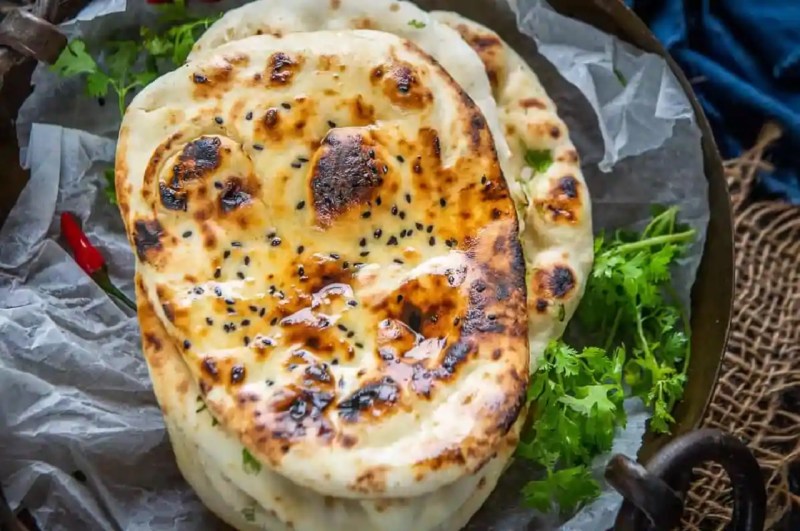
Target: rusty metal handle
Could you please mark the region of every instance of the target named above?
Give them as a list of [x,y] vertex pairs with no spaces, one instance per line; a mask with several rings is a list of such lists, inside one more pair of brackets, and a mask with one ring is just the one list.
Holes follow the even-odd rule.
[[654,456],[645,467],[624,456],[616,455],[610,460],[605,473],[606,481],[625,498],[616,520],[613,531],[667,531],[679,526],[683,510],[683,498],[688,487],[692,468],[706,462],[715,462],[722,466],[729,478],[733,489],[733,510],[729,531],[762,531],[764,527],[766,504],[765,486],[758,463],[746,446],[734,437],[717,430],[704,429],[693,432],[675,439]]

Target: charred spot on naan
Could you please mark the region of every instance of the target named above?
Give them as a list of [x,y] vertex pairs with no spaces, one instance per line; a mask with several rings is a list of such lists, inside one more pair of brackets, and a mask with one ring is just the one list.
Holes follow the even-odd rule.
[[196,68],[189,74],[193,87],[193,96],[198,99],[211,99],[219,96],[229,89],[234,80],[236,68],[245,68],[249,65],[250,57],[244,53],[221,56],[217,56]]
[[541,307],[543,312],[551,302],[549,301],[562,302],[572,297],[576,290],[577,282],[576,276],[570,267],[566,265],[554,265],[547,268],[539,268],[533,271],[530,282],[530,291],[536,306],[537,312]]
[[349,210],[359,207],[368,212],[368,205],[377,195],[389,168],[379,153],[376,145],[362,132],[357,129],[345,128],[338,128],[330,130],[312,161],[309,186],[317,221],[320,226],[327,227]]
[[587,200],[583,184],[572,175],[566,175],[554,180],[547,195],[541,198],[534,199],[534,204],[538,212],[552,222],[573,224],[585,221],[580,218],[583,207],[583,202]]
[[378,380],[367,383],[337,403],[336,408],[340,417],[346,422],[350,423],[370,419],[376,419],[387,413],[400,400],[401,390],[397,383],[390,377],[386,376]]
[[497,35],[484,29],[480,29],[476,27],[471,27],[464,24],[458,24],[454,25],[450,24],[476,53],[483,63],[492,88],[496,92],[499,86],[499,80],[504,78],[506,69],[505,60],[505,53],[503,47],[503,43]]
[[303,62],[302,58],[298,56],[293,57],[283,52],[276,52],[270,56],[267,67],[266,76],[271,85],[286,85],[290,83],[296,72],[300,69]]
[[142,219],[134,221],[133,232],[133,239],[139,260],[146,263],[153,261],[163,249],[162,240],[165,233],[161,223],[156,219]]
[[[384,95],[394,104],[400,107],[410,109],[423,109],[429,107],[434,97],[429,88],[424,83],[425,78],[420,70],[407,62],[396,59],[385,64],[376,67],[371,71],[370,79],[373,84],[380,84]],[[418,49],[406,41],[404,44],[416,50]]]

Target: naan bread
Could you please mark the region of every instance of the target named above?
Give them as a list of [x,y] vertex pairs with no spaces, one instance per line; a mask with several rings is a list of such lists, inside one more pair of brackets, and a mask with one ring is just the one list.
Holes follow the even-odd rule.
[[[484,116],[447,73],[413,44],[383,32],[350,31],[251,37],[224,45],[154,82],[135,98],[122,121],[116,161],[118,199],[130,240],[136,251],[143,340],[156,391],[182,463],[206,462],[204,475],[184,472],[200,492],[216,492],[210,508],[231,519],[232,504],[247,493],[265,513],[290,527],[273,492],[278,479],[298,494],[356,499],[373,520],[382,512],[422,515],[418,529],[457,529],[489,493],[517,440],[529,369],[525,316],[524,268],[515,213]],[[219,424],[201,432],[195,413],[204,406]],[[248,468],[272,475],[248,484]],[[285,511],[302,519],[302,505]],[[394,509],[394,498],[411,498]]]
[[[533,368],[537,358],[550,340],[560,336],[576,309],[584,290],[593,261],[593,242],[589,191],[581,171],[577,152],[569,137],[566,126],[557,114],[555,105],[528,64],[493,31],[456,13],[448,12],[432,12],[432,18],[455,29],[483,61],[499,111],[500,124],[512,149],[512,155],[503,168],[511,190],[523,195],[517,203],[523,225],[521,235],[527,270],[529,336]],[[553,162],[544,172],[537,173],[525,161],[526,149],[549,155]]]
[[[369,28],[396,34],[413,42],[439,62],[483,110],[494,137],[503,170],[518,211],[528,279],[528,309],[531,363],[533,368],[549,341],[561,336],[583,293],[593,258],[591,212],[589,193],[581,171],[577,153],[564,124],[535,74],[519,55],[490,30],[455,13],[440,12],[426,13],[411,3],[386,0],[258,0],[228,12],[207,30],[196,44],[193,53],[196,57],[222,44],[257,34],[287,35],[299,31]],[[524,160],[529,150],[554,162],[543,171],[537,172]]]

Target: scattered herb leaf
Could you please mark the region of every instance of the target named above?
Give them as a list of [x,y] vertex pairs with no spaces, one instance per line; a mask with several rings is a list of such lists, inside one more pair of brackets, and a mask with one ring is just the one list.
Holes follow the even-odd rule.
[[613,71],[615,75],[619,81],[622,86],[625,87],[627,86],[627,81],[623,74],[616,68],[614,68]]
[[254,475],[260,473],[262,466],[260,462],[254,458],[250,452],[245,448],[243,448],[242,453],[242,462],[245,473]]
[[416,29],[421,29],[427,26],[426,25],[425,23],[415,19],[413,19],[408,22],[408,25]]
[[528,149],[525,154],[524,158],[527,165],[533,169],[535,173],[543,173],[547,171],[553,163],[552,154],[550,150],[534,150]]
[[249,522],[254,522],[255,520],[255,507],[251,506],[249,506],[242,509],[241,513],[244,519]]

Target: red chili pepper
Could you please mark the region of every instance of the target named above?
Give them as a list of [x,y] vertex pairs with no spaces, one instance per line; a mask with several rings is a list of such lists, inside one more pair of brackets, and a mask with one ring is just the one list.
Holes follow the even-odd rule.
[[61,215],[61,233],[68,245],[76,262],[104,291],[118,299],[127,306],[135,310],[137,306],[126,295],[113,285],[108,275],[106,263],[102,255],[92,244],[82,230],[74,215],[64,211]]

